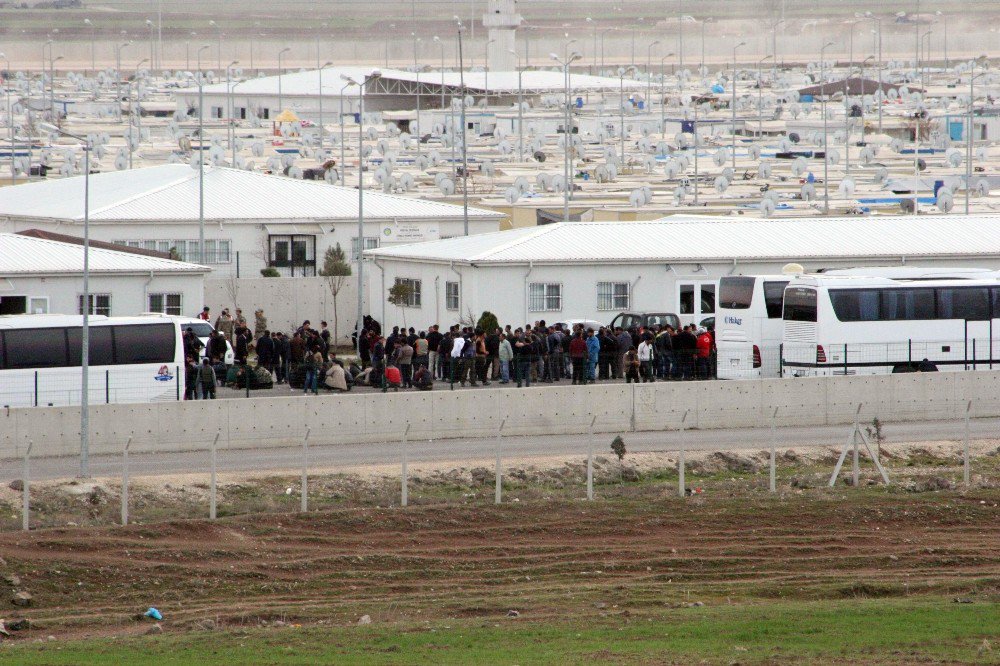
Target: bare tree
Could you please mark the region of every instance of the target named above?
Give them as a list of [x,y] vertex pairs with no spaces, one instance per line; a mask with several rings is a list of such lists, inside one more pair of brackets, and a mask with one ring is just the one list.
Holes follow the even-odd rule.
[[338,294],[346,283],[347,279],[352,273],[351,266],[346,260],[345,253],[338,242],[334,247],[328,248],[325,253],[323,267],[319,274],[327,278],[327,284],[333,298],[334,305],[333,326],[333,337],[335,344],[338,338],[338,311],[337,302]]

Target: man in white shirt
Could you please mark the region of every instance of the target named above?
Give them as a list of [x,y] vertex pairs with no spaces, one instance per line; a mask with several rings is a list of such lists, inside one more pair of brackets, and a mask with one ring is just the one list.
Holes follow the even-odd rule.
[[644,338],[638,347],[637,354],[640,365],[643,384],[652,380],[653,343],[649,340]]

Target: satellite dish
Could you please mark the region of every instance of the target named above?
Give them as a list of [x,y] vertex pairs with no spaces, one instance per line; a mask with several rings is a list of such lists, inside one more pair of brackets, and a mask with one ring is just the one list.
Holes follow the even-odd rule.
[[512,204],[516,203],[521,196],[521,192],[517,188],[513,187],[508,187],[505,192],[504,196],[507,203]]
[[415,163],[416,168],[422,171],[426,171],[430,163],[429,157],[425,155],[421,155],[416,158]]
[[491,160],[484,160],[481,165],[481,171],[486,177],[493,178],[495,174],[495,168]]
[[943,188],[938,192],[936,204],[938,209],[943,213],[947,213],[951,211],[954,205],[954,199],[951,192]]
[[446,196],[449,196],[455,193],[456,186],[454,181],[449,178],[445,178],[447,179],[442,180],[439,186],[440,191]]
[[763,198],[760,204],[761,215],[766,218],[772,216],[776,210],[776,206],[773,200],[769,198]]
[[859,156],[862,163],[867,165],[873,160],[875,156],[871,146],[867,146],[860,152]]
[[723,166],[726,162],[728,158],[728,151],[724,148],[720,148],[713,156],[713,161],[716,166]]
[[807,163],[805,158],[800,156],[793,160],[791,167],[792,174],[795,176],[801,176],[805,172],[807,167]]
[[748,150],[750,160],[759,160],[761,152],[761,147],[757,144],[752,144]]
[[888,170],[885,166],[880,166],[875,170],[874,177],[875,182],[880,184],[886,182],[888,178]]
[[545,153],[539,150],[533,153],[533,156],[536,161],[540,163],[544,163],[546,159]]
[[927,167],[926,162],[923,158],[918,158],[917,161],[917,167],[918,171],[925,171]]
[[595,179],[598,183],[606,183],[610,181],[610,174],[607,166],[603,165],[598,165],[595,169],[594,173]]
[[440,187],[441,182],[450,177],[446,173],[442,172],[435,173],[434,180],[435,186]]
[[975,183],[975,190],[977,195],[985,197],[990,195],[990,187],[989,183],[986,179],[982,178]]
[[729,182],[726,178],[722,176],[717,176],[714,182],[714,187],[716,191],[720,194],[724,193],[729,186]]
[[388,180],[389,176],[385,168],[381,166],[375,170],[373,174],[373,183],[377,185],[383,185]]
[[551,181],[551,185],[554,192],[561,193],[566,190],[566,183],[565,179],[561,174],[557,174],[552,177]]
[[781,270],[783,275],[802,275],[805,271],[804,267],[800,264],[796,263],[789,263],[784,266]]
[[946,158],[950,166],[954,167],[958,167],[962,164],[963,158],[961,151],[955,148],[950,148],[946,153]]
[[766,180],[771,178],[772,174],[772,167],[769,161],[764,160],[759,163],[758,170],[758,178]]
[[264,151],[264,143],[260,141],[256,141],[251,146],[251,152],[252,156],[258,158],[263,157]]
[[126,157],[122,155],[117,155],[113,164],[118,171],[127,169],[128,165],[128,161]]
[[330,168],[325,170],[324,175],[324,180],[329,184],[336,184],[339,180],[339,174],[337,168]]
[[721,176],[731,183],[734,179],[734,170],[730,167],[726,167],[721,171]]
[[890,143],[890,149],[894,152],[898,154],[902,151],[903,146],[902,141],[898,138],[893,138]]
[[549,191],[551,184],[551,175],[544,173],[540,173],[536,175],[536,185],[543,191]]
[[830,164],[835,165],[839,163],[840,159],[840,155],[839,151],[835,148],[828,148],[826,152],[826,157]]
[[398,185],[401,190],[409,192],[413,188],[415,184],[415,180],[413,175],[409,173],[402,173],[398,180]]
[[629,199],[629,203],[631,207],[638,208],[643,206],[646,204],[645,193],[640,189],[634,189],[630,194]]
[[913,199],[900,199],[900,205],[901,211],[905,213],[911,214],[915,212],[915,204]]
[[522,196],[530,191],[530,186],[529,182],[527,178],[523,176],[518,176],[514,181],[512,186],[516,188]]
[[804,183],[801,188],[801,196],[803,200],[807,201],[811,201],[815,200],[816,196],[816,190],[814,184],[810,183]]
[[788,139],[792,144],[796,144],[800,143],[801,139],[799,134],[795,132],[790,132],[788,135]]
[[849,198],[853,197],[855,190],[855,181],[850,178],[844,178],[838,187],[838,193],[843,198]]
[[681,166],[677,160],[670,160],[665,164],[664,168],[664,172],[667,178],[672,179],[676,178],[679,174],[681,170]]
[[290,166],[287,170],[287,174],[290,178],[297,179],[303,179],[303,171],[300,167],[296,166]]

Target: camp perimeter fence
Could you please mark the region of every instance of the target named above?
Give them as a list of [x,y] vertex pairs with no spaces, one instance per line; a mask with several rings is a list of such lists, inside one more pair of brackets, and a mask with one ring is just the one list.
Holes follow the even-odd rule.
[[[550,388],[512,393],[531,398],[505,405],[501,391],[484,394],[467,390],[439,394],[456,398],[444,407],[455,414],[429,412],[422,419],[398,405],[433,395],[400,393],[383,402],[370,395],[360,401],[374,406],[360,432],[346,427],[337,396],[308,401],[283,399],[257,406],[258,421],[225,427],[209,413],[252,401],[219,401],[175,405],[159,416],[176,420],[177,429],[152,432],[148,415],[167,406],[152,406],[144,418],[135,410],[116,414],[117,430],[105,430],[112,422],[97,416],[84,480],[78,450],[58,453],[41,436],[64,429],[79,438],[71,422],[79,410],[48,410],[48,422],[26,430],[18,421],[14,440],[8,437],[0,464],[0,480],[21,493],[20,507],[14,501],[0,523],[7,529],[60,525],[218,517],[248,513],[305,511],[343,507],[520,502],[560,493],[571,499],[592,500],[613,496],[621,480],[611,444],[621,436],[629,457],[657,453],[662,467],[645,480],[682,497],[694,492],[704,471],[690,461],[713,452],[743,452],[760,463],[747,469],[756,490],[787,488],[782,467],[791,464],[787,451],[817,450],[823,485],[839,482],[892,484],[909,463],[881,451],[884,444],[949,442],[948,463],[936,466],[933,473],[950,478],[949,485],[972,487],[996,483],[996,446],[1000,438],[1000,405],[996,391],[974,397],[990,383],[959,383],[960,373],[938,375],[800,380],[798,393],[768,396],[754,411],[728,421],[722,415],[740,410],[739,400],[699,390],[701,399],[683,403],[676,389],[706,384],[614,387],[639,402],[636,414],[623,410],[601,386]],[[552,476],[537,479],[541,494],[526,492],[525,468],[559,468],[559,491],[551,490]],[[824,391],[826,411],[811,402],[810,389]],[[451,472],[474,480],[474,500]],[[770,382],[734,382],[727,385],[749,387]],[[44,419],[40,410],[20,410],[17,415],[34,414]],[[431,489],[425,481],[437,478],[442,483]],[[226,414],[250,419],[251,411]],[[273,414],[286,414],[281,423],[274,423]],[[306,404],[308,412],[291,407]]]

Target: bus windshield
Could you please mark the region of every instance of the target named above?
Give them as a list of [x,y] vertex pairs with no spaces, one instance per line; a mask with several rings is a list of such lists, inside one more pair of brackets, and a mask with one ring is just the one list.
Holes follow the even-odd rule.
[[786,289],[784,293],[784,312],[783,319],[787,321],[817,322],[817,293],[815,289],[795,287]]
[[720,281],[720,287],[719,306],[723,309],[747,309],[751,306],[756,279],[755,277],[740,277],[723,277]]

